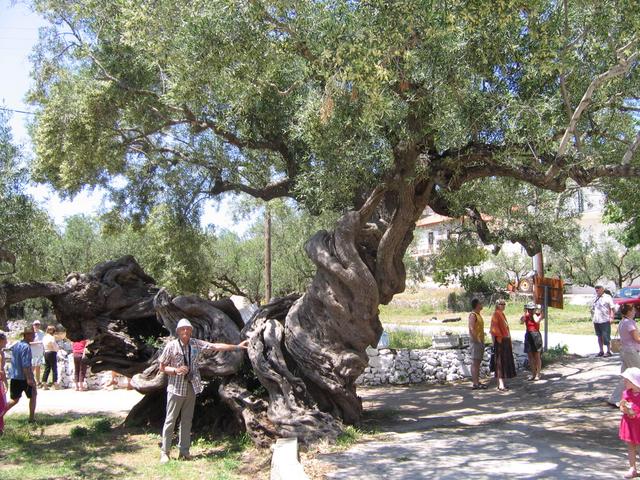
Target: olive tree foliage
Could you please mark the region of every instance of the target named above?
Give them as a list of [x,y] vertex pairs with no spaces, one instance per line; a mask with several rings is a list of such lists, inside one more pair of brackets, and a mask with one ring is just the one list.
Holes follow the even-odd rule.
[[34,279],[42,279],[47,277],[47,247],[55,231],[52,223],[48,216],[25,191],[29,178],[26,162],[19,146],[14,143],[6,113],[0,111],[0,216],[1,220],[0,237],[0,279],[7,281]]
[[518,286],[520,282],[526,275],[532,271],[532,259],[525,254],[511,253],[507,253],[503,250],[490,260],[494,267],[483,273],[488,282],[498,285],[504,290],[510,282]]
[[448,285],[454,282],[459,282],[464,285],[466,280],[479,274],[478,267],[486,261],[489,254],[476,237],[456,235],[439,243],[439,252],[431,257],[427,263],[428,270],[431,274],[434,281],[443,285]]
[[59,249],[72,267],[67,266],[66,271],[83,272],[90,271],[96,264],[125,255],[133,255],[148,274],[175,294],[201,294],[206,296],[209,290],[212,265],[206,261],[206,254],[209,247],[209,234],[201,229],[199,224],[166,204],[158,204],[150,210],[145,223],[141,225],[113,212],[101,217],[76,216],[67,219],[64,227]]
[[[604,218],[604,222],[619,225],[615,230],[615,238],[626,247],[629,248],[640,245],[640,214],[638,211],[638,205],[640,201],[639,185],[637,181],[626,179],[619,179],[606,182],[603,189],[606,194],[605,213]],[[634,111],[640,112],[640,107],[633,107]],[[640,147],[640,140],[638,140],[636,148]]]
[[[424,261],[413,264],[412,270],[422,270],[440,284],[447,285],[453,282],[459,282],[466,288],[493,290],[506,287],[510,280],[518,281],[523,274],[531,270],[531,258],[545,247],[560,252],[566,250],[568,244],[579,232],[576,220],[578,212],[572,205],[573,187],[559,194],[509,179],[496,179],[491,182],[472,181],[462,194],[458,193],[448,195],[448,213],[457,216],[455,220],[444,225],[449,231],[448,238],[440,243],[437,253],[430,256]],[[507,242],[521,245],[526,255],[504,254],[502,248]],[[492,254],[484,245],[490,245]]]
[[234,232],[223,230],[209,237],[204,258],[213,266],[209,280],[212,293],[216,296],[221,296],[237,295],[246,297],[253,303],[260,303],[264,293],[263,275],[264,253],[264,241],[262,237],[253,235],[243,238]]
[[580,213],[573,206],[572,197],[577,192],[573,185],[561,193],[546,190],[508,178],[503,178],[490,181],[474,181],[469,183],[463,192],[448,195],[448,213],[464,220],[453,232],[467,236],[474,233],[474,238],[485,245],[491,245],[494,254],[498,254],[505,243],[515,243],[521,245],[527,255],[531,257],[540,252],[544,246],[560,251],[565,249],[568,242],[578,234],[579,229],[575,220]]
[[[606,177],[640,176],[640,158],[630,149],[639,121],[623,105],[640,91],[638,68],[640,19],[631,0],[596,2],[447,0],[349,1],[232,0],[129,2],[36,0],[33,5],[53,23],[34,55],[35,86],[30,97],[38,111],[33,129],[37,155],[33,174],[69,195],[89,184],[111,188],[116,207],[133,218],[146,219],[156,203],[167,203],[186,213],[200,200],[233,190],[266,200],[289,196],[315,212],[334,209],[342,213],[331,231],[320,231],[307,242],[306,251],[317,270],[303,297],[265,307],[246,333],[251,339],[249,356],[255,376],[269,393],[269,402],[253,400],[240,380],[228,380],[219,393],[242,418],[253,439],[275,434],[307,438],[336,435],[340,426],[330,418],[357,423],[363,410],[354,383],[367,365],[366,347],[376,343],[382,331],[377,310],[405,288],[406,274],[402,259],[410,243],[416,221],[426,206],[451,216],[461,207],[473,213],[479,233],[487,228],[478,206],[464,200],[480,187],[503,179],[558,193]],[[168,329],[185,304],[159,295],[156,309]],[[123,259],[112,267],[139,271],[131,259]],[[112,278],[101,268],[95,271],[96,278]]]
[[[243,202],[236,213],[251,211],[254,215],[252,223],[245,234],[241,235],[226,230],[209,232],[209,238],[205,256],[210,263],[210,282],[214,293],[218,295],[238,295],[245,296],[255,303],[261,303],[264,296],[264,219],[262,213],[264,208],[253,202]],[[304,250],[304,244],[315,232],[323,228],[329,228],[335,221],[336,215],[331,212],[327,212],[320,215],[310,215],[308,211],[298,208],[290,202],[274,200],[269,203],[272,226],[271,250],[272,254],[272,287],[274,296],[284,296],[294,293],[302,293],[310,283],[315,270]]]
[[620,234],[624,227],[612,228],[611,235],[596,237],[590,236],[586,238],[577,237],[569,244],[567,249],[561,252],[551,251],[548,256],[550,267],[553,272],[570,279],[576,284],[581,285],[593,286],[606,281],[613,281],[617,288],[630,284],[640,277],[640,247],[629,247],[615,240],[616,233]]
[[127,247],[128,241],[119,242],[117,237],[103,235],[101,222],[97,217],[79,214],[68,217],[64,220],[63,224],[56,228],[47,249],[47,281],[53,281],[63,279],[72,272],[87,272],[95,265],[107,259],[123,255]]
[[316,206],[353,206],[361,194],[396,172],[399,153],[413,147],[416,158],[403,178],[428,179],[445,191],[459,191],[470,179],[508,177],[553,190],[565,190],[567,177],[585,185],[596,177],[635,173],[635,155],[623,166],[628,140],[635,138],[636,119],[623,106],[637,91],[637,16],[625,14],[633,10],[633,2],[496,2],[440,2],[432,1],[366,2],[231,1],[130,3],[35,1],[35,7],[54,23],[34,56],[37,83],[30,99],[42,108],[34,130],[38,157],[35,170],[40,178],[71,194],[87,184],[108,184],[114,174],[124,175],[131,210],[171,197],[208,196],[235,189],[267,199],[288,194]]

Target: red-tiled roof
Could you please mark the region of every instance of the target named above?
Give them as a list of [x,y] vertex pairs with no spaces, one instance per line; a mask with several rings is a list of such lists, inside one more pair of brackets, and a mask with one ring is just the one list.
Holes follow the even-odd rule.
[[[456,220],[454,218],[434,213],[419,219],[416,223],[416,227],[425,227],[445,223]],[[485,221],[490,221],[493,219],[490,215],[481,214],[482,219]]]
[[416,222],[416,227],[420,227],[432,225],[442,223],[448,222],[454,220],[453,218],[437,214],[434,214],[421,218]]

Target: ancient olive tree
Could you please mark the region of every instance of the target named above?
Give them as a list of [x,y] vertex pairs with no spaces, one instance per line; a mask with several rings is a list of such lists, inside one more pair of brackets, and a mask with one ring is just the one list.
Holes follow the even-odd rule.
[[[113,2],[42,0],[34,4],[53,24],[34,56],[36,83],[30,97],[38,109],[34,131],[37,157],[33,174],[69,195],[89,184],[110,188],[118,209],[142,220],[155,202],[171,202],[187,211],[201,200],[235,190],[266,200],[289,196],[315,212],[331,209],[343,211],[333,230],[317,232],[305,246],[318,271],[303,296],[268,305],[243,332],[252,340],[249,355],[252,372],[246,373],[234,356],[226,369],[213,359],[210,374],[217,373],[220,396],[256,438],[297,434],[306,439],[339,431],[337,420],[357,423],[363,411],[353,383],[368,363],[364,348],[377,342],[382,329],[377,310],[405,288],[403,259],[417,219],[426,206],[447,214],[453,205],[481,213],[468,185],[503,178],[557,192],[601,178],[639,176],[640,162],[636,153],[638,119],[624,106],[640,92],[638,67],[640,19],[632,1],[427,1],[423,0],[373,1],[204,0],[198,1]],[[147,303],[122,308],[136,296],[150,300],[164,327],[173,328],[176,315],[186,312],[201,321],[196,337],[235,340],[233,321],[222,319],[205,300],[158,295],[130,260],[113,275],[100,269],[78,286],[119,293],[113,305],[84,307],[78,290],[58,297],[57,312],[73,334],[101,329],[94,343],[110,369],[124,359],[141,367],[152,359],[136,337],[136,332],[147,333],[154,318]],[[140,385],[152,390],[162,383],[150,364]],[[473,217],[481,234],[492,228],[479,214]],[[141,311],[149,313],[136,331],[133,319]],[[111,354],[106,338],[115,343]]]

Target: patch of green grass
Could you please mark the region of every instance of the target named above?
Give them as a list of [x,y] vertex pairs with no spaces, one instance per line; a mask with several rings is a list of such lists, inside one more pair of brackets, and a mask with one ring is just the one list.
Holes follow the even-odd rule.
[[[461,317],[461,321],[445,324],[451,327],[466,327],[467,315],[463,312],[452,312],[444,309],[426,314],[422,311],[422,305],[415,308],[404,306],[398,306],[393,304],[380,307],[380,320],[386,324],[413,324],[438,326],[444,328],[443,324],[430,322],[431,316],[440,319],[455,317]],[[548,323],[550,332],[573,334],[593,335],[593,329],[588,306],[565,304],[563,309],[549,308]],[[518,322],[523,313],[523,305],[528,301],[526,297],[520,296],[512,301],[508,301],[505,312],[512,331],[524,331],[524,327]],[[485,320],[485,330],[488,330],[490,319],[494,309],[493,305],[486,305],[482,313]],[[405,294],[395,296],[402,299]],[[414,299],[415,294],[409,298]]]
[[73,438],[78,438],[85,437],[89,436],[89,429],[85,427],[81,426],[78,425],[71,428],[70,432],[70,436]]
[[[191,452],[195,459],[187,462],[174,460],[165,465],[159,464],[159,435],[146,433],[142,430],[112,427],[119,419],[101,416],[91,417],[80,417],[69,415],[54,415],[36,414],[37,424],[28,424],[26,415],[13,415],[6,418],[5,434],[0,441],[2,445],[0,456],[0,477],[4,480],[67,478],[90,479],[136,479],[147,478],[176,480],[214,478],[224,480],[246,478],[238,473],[242,464],[241,457],[248,448],[252,448],[246,435],[219,441],[196,439],[193,443]],[[74,432],[82,431],[81,437],[74,436]],[[178,454],[174,447],[174,457]]]
[[92,425],[92,429],[95,433],[100,434],[108,433],[111,430],[112,426],[111,420],[108,418],[102,418],[95,421]]
[[387,332],[389,336],[389,348],[398,349],[425,349],[430,347],[432,343],[432,339],[430,335],[426,335],[422,333],[413,331],[403,330],[388,330]]
[[340,449],[345,449],[361,441],[366,437],[371,435],[375,435],[379,433],[375,428],[357,427],[349,425],[345,427],[342,433],[337,437],[335,445]]
[[348,447],[352,445],[358,441],[362,437],[362,433],[354,426],[347,426],[339,436],[336,440],[336,445],[343,447]]
[[556,362],[560,361],[568,355],[568,346],[563,344],[564,345],[559,344],[554,347],[550,348],[545,352],[542,353],[542,366],[544,367]]

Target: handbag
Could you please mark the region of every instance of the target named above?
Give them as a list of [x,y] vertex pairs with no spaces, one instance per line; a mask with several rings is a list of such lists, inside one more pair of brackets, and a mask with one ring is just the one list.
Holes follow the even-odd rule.
[[491,372],[495,372],[495,346],[492,346],[491,349],[489,365],[489,371]]
[[610,339],[610,350],[614,353],[620,353],[621,349],[621,339],[620,339],[618,330],[619,326],[618,326],[615,333],[614,337]]

